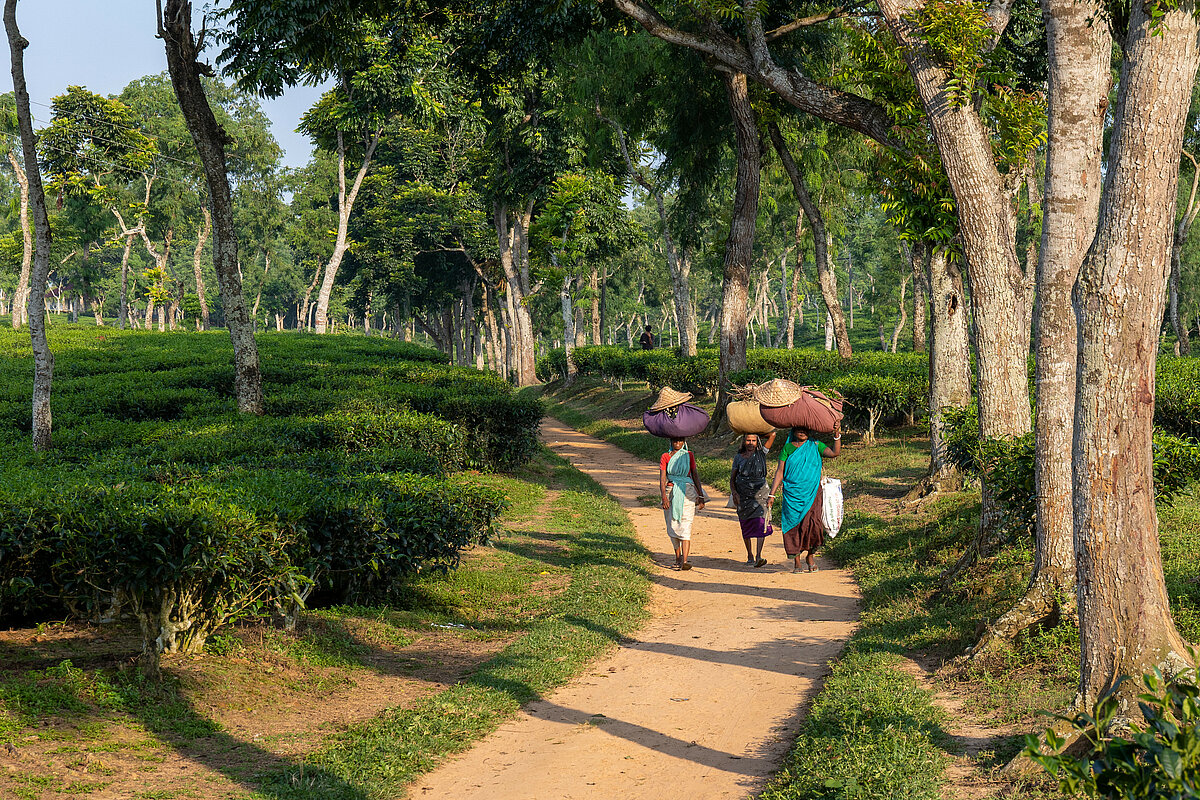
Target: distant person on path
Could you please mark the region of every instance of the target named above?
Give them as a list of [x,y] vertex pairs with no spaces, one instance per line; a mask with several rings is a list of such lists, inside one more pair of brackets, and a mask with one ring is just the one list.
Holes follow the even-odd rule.
[[691,531],[695,512],[704,509],[707,499],[701,487],[696,461],[683,439],[670,439],[670,449],[660,458],[660,489],[667,531],[675,552],[677,569],[688,570],[692,568],[689,562]]
[[761,555],[765,538],[768,534],[767,506],[768,502],[767,473],[767,456],[775,438],[775,432],[771,432],[763,442],[758,434],[752,433],[743,436],[742,444],[733,460],[730,481],[730,493],[737,510],[747,554],[746,566],[761,567],[768,563]]
[[655,345],[654,337],[651,331],[652,330],[650,325],[646,325],[644,331],[641,335],[640,340],[641,350],[653,350]]
[[768,516],[774,500],[782,488],[782,521],[783,539],[787,555],[794,560],[793,573],[801,572],[800,555],[806,552],[807,572],[818,570],[814,562],[814,552],[824,544],[824,528],[822,520],[822,493],[821,488],[822,458],[836,458],[840,453],[841,428],[839,421],[834,427],[832,448],[814,439],[806,428],[793,428],[789,441],[782,450],[768,499]]

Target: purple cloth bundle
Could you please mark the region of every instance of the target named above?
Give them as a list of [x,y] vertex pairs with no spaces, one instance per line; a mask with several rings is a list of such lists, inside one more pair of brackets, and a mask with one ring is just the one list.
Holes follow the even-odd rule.
[[643,422],[647,431],[660,438],[686,438],[697,435],[704,431],[709,422],[709,415],[702,409],[687,402],[672,408],[657,412],[644,412]]

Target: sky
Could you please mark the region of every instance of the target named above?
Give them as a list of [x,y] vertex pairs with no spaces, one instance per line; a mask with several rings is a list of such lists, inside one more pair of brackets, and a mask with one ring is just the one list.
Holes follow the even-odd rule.
[[[19,28],[30,44],[25,53],[25,72],[36,130],[49,122],[49,101],[71,85],[79,85],[102,95],[118,94],[133,79],[167,70],[162,42],[156,38],[155,0],[20,0],[17,11]],[[307,137],[294,132],[303,113],[319,98],[322,89],[302,86],[288,90],[280,99],[262,101],[264,110],[272,122],[272,132],[285,152],[284,163],[295,168],[307,163],[313,148]],[[0,71],[0,93],[13,90],[6,45],[3,49],[5,66]],[[204,3],[196,2],[197,15]]]

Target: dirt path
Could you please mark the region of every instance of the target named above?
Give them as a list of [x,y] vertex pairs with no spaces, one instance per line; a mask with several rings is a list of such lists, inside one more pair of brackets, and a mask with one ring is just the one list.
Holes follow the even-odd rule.
[[771,563],[758,571],[744,565],[745,554],[734,511],[724,508],[725,495],[710,488],[714,502],[697,516],[693,537],[693,571],[677,572],[664,568],[673,558],[660,509],[644,507],[638,497],[657,493],[657,467],[549,418],[541,431],[548,446],[601,483],[624,506],[657,563],[650,622],[632,639],[569,685],[536,702],[462,756],[443,765],[410,789],[410,797],[564,800],[582,798],[641,798],[691,800],[748,797],[761,787],[785,756],[805,705],[853,629],[858,615],[858,592],[849,574],[822,562],[819,573],[791,574],[778,534],[769,540],[763,554]]

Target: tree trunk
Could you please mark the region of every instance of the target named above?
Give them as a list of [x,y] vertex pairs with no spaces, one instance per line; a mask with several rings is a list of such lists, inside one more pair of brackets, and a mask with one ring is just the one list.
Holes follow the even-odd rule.
[[944,413],[948,408],[965,408],[971,401],[971,380],[966,308],[961,270],[950,261],[944,248],[921,242],[913,245],[914,260],[921,264],[928,252],[931,295],[932,335],[929,362],[930,390],[929,405],[931,454],[928,475],[908,494],[908,499],[915,499],[935,492],[956,491],[962,487],[962,474],[949,460],[946,437],[947,429]]
[[[929,277],[923,257],[919,257],[916,249],[906,243],[902,243],[902,251],[904,256],[909,263],[913,281],[913,335],[912,340],[914,352],[925,352],[927,347],[926,338],[927,315],[930,295]],[[922,247],[921,254],[926,251]]]
[[22,263],[12,305],[11,320],[13,328],[20,328],[28,318],[27,302],[33,253],[33,234],[29,219],[29,185],[26,171],[21,167],[13,149],[9,149],[8,158],[19,185],[19,222],[23,239]]
[[680,252],[670,231],[669,221],[662,192],[649,179],[640,165],[634,163],[629,151],[623,127],[614,119],[599,117],[613,127],[617,134],[618,143],[630,175],[654,200],[662,228],[662,239],[672,286],[676,317],[679,321],[681,356],[696,356],[697,328],[695,310],[690,295],[690,261],[686,253]]
[[518,386],[534,385],[537,381],[536,374],[535,338],[528,302],[531,291],[529,279],[528,228],[532,217],[533,201],[529,200],[519,213],[512,212],[505,203],[498,201],[494,204],[494,221],[499,244],[501,264],[507,281],[512,327],[510,334],[513,349],[511,367],[515,371]]
[[820,210],[812,200],[802,174],[794,161],[778,126],[773,121],[769,127],[770,135],[775,148],[791,181],[795,193],[813,231],[814,253],[819,285],[833,328],[833,333],[839,354],[844,359],[849,359],[852,354],[846,323],[838,296],[837,283],[829,253],[833,243]]
[[[257,290],[255,300],[252,308],[251,317],[254,327],[257,328],[257,316],[259,309],[261,300],[263,284],[265,283],[271,264],[269,251],[264,251],[264,266],[263,277]],[[197,277],[199,277],[199,272],[197,271]]]
[[321,334],[325,333],[328,326],[328,309],[337,271],[348,247],[348,224],[352,209],[372,159],[383,130],[378,128],[367,145],[363,162],[357,173],[350,189],[347,194],[345,165],[346,151],[342,131],[337,131],[338,187],[338,227],[333,251],[324,271],[324,275],[318,296],[316,312],[316,333]]
[[159,27],[159,34],[164,40],[169,72],[178,102],[203,165],[210,199],[214,233],[213,258],[226,325],[229,330],[234,353],[234,386],[239,412],[261,414],[263,410],[262,382],[257,348],[237,268],[237,239],[224,148],[230,140],[215,118],[207,100],[201,80],[202,70],[211,73],[211,69],[198,63],[200,54],[191,29],[192,20],[191,5],[187,0],[167,0]]
[[900,336],[907,321],[907,308],[905,302],[906,289],[911,276],[905,275],[902,279],[899,303],[900,315],[891,338],[891,352],[896,353],[898,349],[898,344]]
[[51,241],[51,232],[37,157],[36,141],[33,129],[29,97],[25,79],[23,53],[29,43],[19,32],[16,15],[17,0],[5,0],[4,21],[10,46],[11,66],[18,121],[30,202],[32,206],[36,236],[31,265],[28,318],[34,362],[34,376],[32,398],[32,440],[34,449],[40,451],[49,449],[51,445],[52,424],[50,401],[54,360],[46,336],[45,291],[49,272]]
[[198,232],[196,245],[193,256],[193,269],[200,308],[201,326],[203,330],[209,330],[209,310],[206,298],[206,291],[201,268],[201,258],[203,249],[212,229],[211,215],[206,204],[202,206],[203,222]]
[[1181,254],[1189,232],[1200,208],[1197,203],[1197,190],[1200,185],[1200,166],[1195,157],[1186,151],[1181,152],[1191,161],[1193,168],[1193,179],[1185,212],[1175,228],[1171,258],[1171,268],[1168,285],[1169,301],[1168,314],[1176,340],[1174,349],[1175,355],[1191,356],[1191,349],[1186,323],[1181,324],[1179,311],[1181,264]]
[[1102,10],[1093,4],[1074,0],[1044,0],[1049,62],[1048,118],[1049,122],[1041,250],[1036,262],[1035,470],[1036,526],[1034,567],[1027,593],[986,630],[979,643],[970,652],[974,659],[991,652],[997,643],[1012,639],[1028,627],[1074,613],[1075,560],[1072,497],[1074,482],[1071,452],[1074,428],[1078,339],[1071,297],[1084,257],[1096,230],[1102,184],[1101,156],[1105,117],[1111,80],[1111,37],[1107,26],[1092,24]]
[[[1153,479],[1152,437],[1156,362],[1177,195],[1178,157],[1198,63],[1196,8],[1189,2],[1154,21],[1141,4],[1132,3],[1097,234],[1081,267],[1075,300],[1080,340],[1074,448],[1074,543],[1078,560],[1077,587],[1082,652],[1080,694],[1086,708],[1121,675],[1140,675],[1156,666],[1170,676],[1190,661],[1172,620],[1162,570]],[[1135,717],[1137,685],[1133,680],[1119,690],[1124,714]]]
[[[1031,429],[1031,410],[1028,398],[1028,336],[1013,328],[1029,318],[1025,276],[1016,253],[1013,193],[1005,187],[994,160],[990,133],[972,104],[955,104],[947,74],[935,64],[913,16],[924,6],[924,0],[880,0],[879,8],[901,47],[914,79],[956,201],[960,238],[970,281],[977,359],[980,435],[987,440],[1022,436]],[[1000,524],[999,509],[989,485],[984,481],[980,541],[992,540]],[[997,27],[1002,31],[1006,18]]]
[[571,286],[573,279],[568,275],[564,275],[560,295],[561,313],[563,325],[563,339],[567,368],[567,381],[572,380],[578,371],[573,360],[573,352],[576,346],[575,316],[571,294]]
[[736,137],[737,171],[735,194],[723,268],[723,288],[717,405],[711,422],[714,432],[724,417],[724,410],[729,401],[729,374],[746,368],[747,301],[758,205],[761,173],[761,156],[757,125],[749,95],[746,75],[739,73],[723,74],[728,103],[734,121]]

